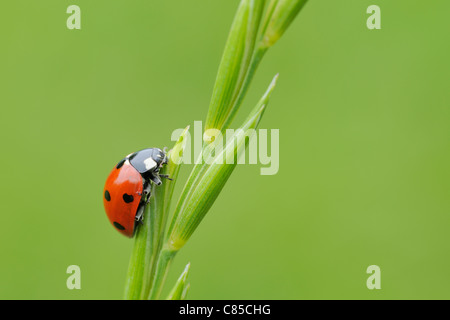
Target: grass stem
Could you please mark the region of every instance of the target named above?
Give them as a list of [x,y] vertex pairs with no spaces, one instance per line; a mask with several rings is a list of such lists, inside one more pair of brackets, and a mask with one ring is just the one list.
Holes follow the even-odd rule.
[[154,272],[154,280],[152,284],[152,287],[148,296],[148,300],[155,300],[159,299],[162,290],[170,265],[174,258],[177,252],[166,248],[163,248],[160,252],[156,265]]

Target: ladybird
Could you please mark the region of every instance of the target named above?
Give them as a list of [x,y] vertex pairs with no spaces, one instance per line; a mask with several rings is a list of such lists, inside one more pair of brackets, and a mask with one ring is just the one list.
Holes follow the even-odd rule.
[[146,205],[150,202],[152,184],[161,185],[162,183],[161,178],[169,178],[165,175],[159,173],[161,168],[168,162],[166,154],[163,150],[156,148],[149,148],[138,151],[127,156],[123,159],[113,168],[106,181],[103,193],[103,200],[106,213],[112,225],[122,234],[128,237],[133,237],[137,224],[143,220],[143,215]]

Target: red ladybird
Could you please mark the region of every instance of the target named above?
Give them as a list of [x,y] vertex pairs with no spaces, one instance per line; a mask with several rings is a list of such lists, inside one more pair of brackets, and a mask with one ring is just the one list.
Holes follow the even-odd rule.
[[152,182],[158,185],[162,183],[160,178],[168,176],[158,174],[161,167],[167,163],[167,157],[165,152],[157,148],[149,148],[134,153],[121,160],[112,170],[106,181],[103,200],[106,213],[113,226],[122,234],[129,237],[133,237],[137,223],[142,221],[144,210],[150,199],[151,193]]

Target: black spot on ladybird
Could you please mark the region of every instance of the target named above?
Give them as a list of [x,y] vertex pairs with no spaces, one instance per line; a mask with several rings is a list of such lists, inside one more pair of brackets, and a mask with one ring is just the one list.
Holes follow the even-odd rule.
[[110,201],[111,199],[111,198],[110,194],[108,190],[105,190],[105,192],[104,196],[107,201]]
[[120,169],[123,165],[126,160],[127,159],[125,159],[121,160],[116,166],[116,169]]
[[126,193],[123,194],[123,199],[125,203],[129,203],[133,202],[134,198],[132,195],[129,195]]
[[119,230],[125,230],[125,227],[124,227],[120,224],[117,222],[113,222],[114,226]]

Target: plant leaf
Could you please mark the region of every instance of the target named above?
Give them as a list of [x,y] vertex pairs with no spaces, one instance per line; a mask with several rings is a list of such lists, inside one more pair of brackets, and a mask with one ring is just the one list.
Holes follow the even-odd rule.
[[[275,86],[278,75],[275,77],[264,95],[255,107],[240,129],[236,130],[231,139],[227,139],[226,145],[212,159],[211,164],[205,164],[206,168],[196,180],[196,184],[185,188],[188,194],[181,197],[175,211],[173,224],[169,230],[168,250],[175,251],[179,250],[186,242],[195,230],[214,202],[233,171],[237,163],[235,160],[244,149],[247,143],[246,138],[247,131],[257,127],[265,110],[271,94]],[[210,148],[216,148],[217,144],[210,144]]]
[[185,268],[184,270],[176,282],[173,288],[169,294],[167,298],[167,300],[183,300],[186,298],[188,287],[189,289],[189,283],[186,283],[187,277],[189,273],[190,267],[190,263],[188,263]]
[[306,4],[307,0],[272,0],[269,5],[265,19],[263,24],[261,41],[260,46],[262,48],[269,48],[278,41],[303,7]]
[[264,7],[265,0],[242,0],[240,4],[231,27],[218,72],[205,124],[205,129],[213,129],[224,130],[224,125],[231,114],[235,114],[234,108],[238,106],[235,103],[241,90],[242,85],[246,77],[250,65],[254,47]]

